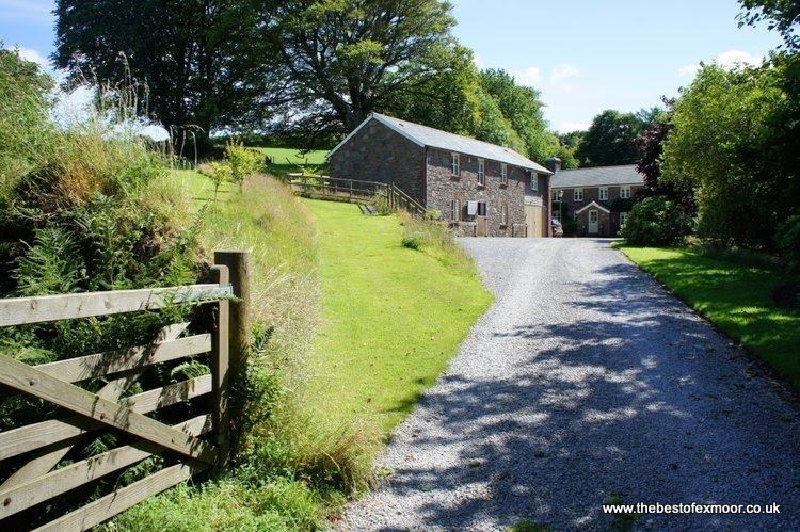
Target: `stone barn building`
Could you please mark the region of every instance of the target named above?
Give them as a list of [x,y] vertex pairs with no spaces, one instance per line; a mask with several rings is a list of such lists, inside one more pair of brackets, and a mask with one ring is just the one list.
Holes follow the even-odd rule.
[[328,155],[332,177],[338,178],[393,183],[428,210],[438,210],[458,234],[469,236],[514,236],[545,237],[550,235],[550,171],[510,149],[372,112],[367,119],[337,145]]

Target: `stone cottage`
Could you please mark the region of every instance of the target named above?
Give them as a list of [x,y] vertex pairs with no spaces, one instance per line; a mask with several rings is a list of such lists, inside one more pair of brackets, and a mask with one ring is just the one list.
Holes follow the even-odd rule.
[[328,154],[332,177],[393,183],[428,210],[438,210],[458,234],[469,236],[513,236],[546,237],[550,232],[549,218],[550,171],[510,149],[398,119],[373,112]]
[[643,176],[636,171],[636,164],[581,168],[573,170],[560,170],[560,159],[549,159],[544,163],[555,173],[551,179],[551,207],[554,219],[559,219],[564,227],[565,235],[584,237],[618,237],[621,226],[625,224],[628,212],[632,206],[636,193],[643,188]]

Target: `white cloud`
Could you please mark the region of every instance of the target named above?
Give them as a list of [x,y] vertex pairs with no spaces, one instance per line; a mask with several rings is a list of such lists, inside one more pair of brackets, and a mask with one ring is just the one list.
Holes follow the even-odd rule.
[[681,67],[678,71],[678,75],[681,77],[693,77],[701,68],[699,64],[691,64]]
[[577,77],[581,74],[579,70],[575,65],[563,63],[565,64],[560,64],[553,68],[550,74],[549,80],[551,84],[556,85],[563,83],[565,80]]
[[720,66],[731,69],[741,65],[756,65],[760,63],[760,61],[748,52],[732,49],[721,53],[717,57],[715,61]]
[[591,121],[581,122],[573,122],[567,121],[559,124],[557,128],[558,131],[564,133],[575,131],[583,131],[588,130],[591,125]]
[[[760,64],[761,60],[748,52],[739,50],[731,49],[721,53],[714,59],[714,63],[724,68],[729,69],[739,68],[743,66],[755,66]],[[681,77],[694,77],[701,67],[700,64],[689,64],[678,69],[678,75]]]
[[524,72],[516,76],[521,84],[530,86],[539,84],[542,80],[542,75],[540,67],[531,66],[526,68]]
[[48,60],[39,52],[36,50],[28,48],[17,48],[18,53],[19,57],[25,60],[33,62],[38,64],[42,69],[47,70],[49,66]]

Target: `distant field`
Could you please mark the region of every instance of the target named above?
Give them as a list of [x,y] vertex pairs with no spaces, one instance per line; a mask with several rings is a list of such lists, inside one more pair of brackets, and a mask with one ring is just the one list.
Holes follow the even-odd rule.
[[273,165],[286,166],[309,165],[321,165],[326,163],[325,157],[329,150],[313,150],[303,154],[299,150],[291,148],[258,147],[257,150],[270,157]]

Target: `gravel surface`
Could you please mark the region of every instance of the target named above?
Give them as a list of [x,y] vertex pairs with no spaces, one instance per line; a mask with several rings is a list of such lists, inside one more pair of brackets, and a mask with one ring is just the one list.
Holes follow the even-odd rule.
[[558,530],[584,529],[603,530],[626,524],[602,513],[601,505],[610,498],[650,503],[780,504],[780,515],[641,515],[633,525],[639,530],[800,530],[800,408],[786,389],[769,378],[763,369],[603,241],[566,239],[463,239],[463,244],[475,257],[485,284],[496,294],[496,303],[475,325],[448,370],[424,396],[414,413],[400,426],[377,466],[388,475],[377,490],[351,506],[336,527],[343,530],[503,530],[524,519]]

